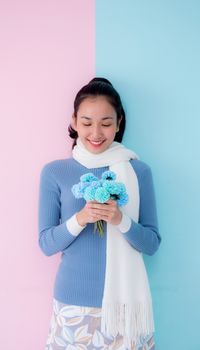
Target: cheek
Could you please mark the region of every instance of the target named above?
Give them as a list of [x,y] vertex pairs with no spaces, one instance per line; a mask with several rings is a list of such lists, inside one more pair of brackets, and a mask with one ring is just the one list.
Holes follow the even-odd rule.
[[114,137],[116,133],[116,126],[111,127],[113,128],[109,128],[109,130],[105,130],[106,135],[111,136],[109,137]]
[[77,123],[76,126],[76,130],[78,134],[83,135],[87,134],[87,129],[82,126],[81,124]]

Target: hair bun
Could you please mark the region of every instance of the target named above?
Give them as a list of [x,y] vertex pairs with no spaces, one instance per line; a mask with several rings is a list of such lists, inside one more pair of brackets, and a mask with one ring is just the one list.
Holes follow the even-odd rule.
[[92,79],[88,84],[94,83],[95,82],[99,82],[109,84],[111,86],[112,86],[111,82],[107,79],[102,77],[96,77]]

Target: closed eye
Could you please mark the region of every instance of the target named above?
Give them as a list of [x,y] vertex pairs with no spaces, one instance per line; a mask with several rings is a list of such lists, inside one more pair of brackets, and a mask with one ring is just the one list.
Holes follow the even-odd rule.
[[[113,124],[102,124],[103,127],[108,127],[112,125]],[[91,126],[93,124],[83,124],[83,126]]]

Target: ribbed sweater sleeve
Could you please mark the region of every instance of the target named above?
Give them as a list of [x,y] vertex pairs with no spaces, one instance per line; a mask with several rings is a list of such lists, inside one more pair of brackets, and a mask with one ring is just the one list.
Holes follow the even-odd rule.
[[131,224],[129,230],[123,234],[128,241],[134,248],[143,253],[149,255],[153,255],[157,250],[159,246],[161,241],[161,237],[158,231],[158,226],[156,206],[154,188],[152,174],[150,167],[146,165],[139,177],[140,199],[140,204],[139,219],[138,224],[131,219]]
[[70,233],[67,228],[66,222],[60,223],[60,218],[61,214],[60,211],[61,207],[60,198],[60,190],[58,185],[54,177],[51,167],[47,163],[43,168],[41,172],[40,178],[39,197],[39,245],[41,249],[45,255],[50,256],[54,254],[67,248],[76,238],[76,236]]

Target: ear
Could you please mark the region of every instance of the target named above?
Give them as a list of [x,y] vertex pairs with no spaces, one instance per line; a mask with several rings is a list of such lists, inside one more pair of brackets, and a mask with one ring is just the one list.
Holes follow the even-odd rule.
[[116,132],[118,132],[120,128],[120,124],[122,120],[122,116],[118,121],[117,119],[117,127]]
[[72,128],[76,131],[76,118],[73,112],[72,116],[71,121],[70,125],[71,123]]

